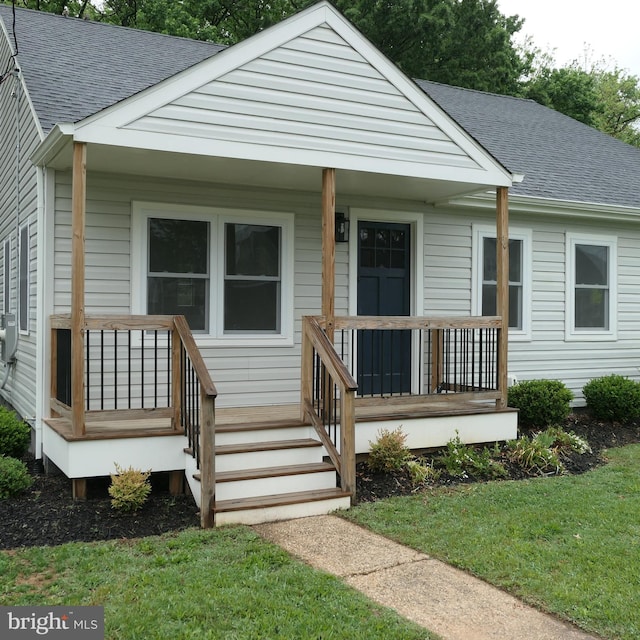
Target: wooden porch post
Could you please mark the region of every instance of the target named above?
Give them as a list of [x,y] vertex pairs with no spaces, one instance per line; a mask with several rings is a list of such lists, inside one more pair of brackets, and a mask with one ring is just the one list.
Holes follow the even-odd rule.
[[325,168],[323,171],[322,188],[322,311],[326,324],[325,332],[332,343],[334,339],[335,309],[335,169]]
[[502,317],[502,327],[499,334],[498,353],[498,387],[501,392],[501,396],[496,402],[496,408],[507,408],[508,341],[509,313],[509,227],[508,188],[498,186],[496,194],[497,213],[496,222],[497,231],[496,235],[497,267],[497,314]]
[[84,435],[85,431],[84,391],[85,387],[84,356],[85,294],[85,227],[86,205],[86,143],[79,143],[75,142],[73,148],[72,189],[72,271],[71,278],[72,282],[71,309],[71,361],[72,383],[71,395],[72,405],[72,428],[75,436]]

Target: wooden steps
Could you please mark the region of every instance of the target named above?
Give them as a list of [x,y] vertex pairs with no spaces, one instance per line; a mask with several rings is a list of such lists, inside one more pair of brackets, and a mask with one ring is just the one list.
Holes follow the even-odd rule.
[[[326,452],[321,442],[311,436],[313,432],[309,425],[300,420],[285,419],[281,421],[271,420],[255,424],[247,423],[224,424],[216,427],[215,494],[214,518],[216,525],[237,523],[250,524],[322,514],[350,506],[350,496],[337,487],[337,473],[333,464],[325,461]],[[198,472],[186,475],[190,485],[201,480]],[[200,492],[199,486],[192,486],[192,491],[197,500]]]

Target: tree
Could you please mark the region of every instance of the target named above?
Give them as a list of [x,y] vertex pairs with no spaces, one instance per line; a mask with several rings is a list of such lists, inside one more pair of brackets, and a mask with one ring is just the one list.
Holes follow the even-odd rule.
[[584,63],[575,61],[564,67],[557,67],[553,55],[535,50],[532,54],[535,71],[522,85],[522,95],[554,109],[633,145],[640,146],[640,81],[637,76],[630,75],[616,66],[611,69],[604,60],[588,63],[589,56],[586,51]]

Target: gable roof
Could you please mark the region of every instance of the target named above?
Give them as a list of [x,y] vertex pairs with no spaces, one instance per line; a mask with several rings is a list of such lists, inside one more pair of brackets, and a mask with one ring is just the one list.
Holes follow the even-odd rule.
[[[224,47],[210,43],[149,32],[27,9],[16,8],[16,33],[19,50],[18,61],[43,131],[47,133],[58,123],[79,121],[101,110],[160,82],[219,52]],[[8,33],[12,32],[12,7],[0,4],[0,16]]]
[[[504,166],[514,173],[526,175],[524,181],[510,188],[511,193],[539,198],[640,207],[640,150],[532,101],[470,90],[419,80],[417,85]],[[224,48],[213,44],[16,8],[19,61],[35,109],[45,134],[57,123],[79,121],[150,87],[218,53]],[[7,32],[11,31],[12,7],[0,4],[0,16]]]

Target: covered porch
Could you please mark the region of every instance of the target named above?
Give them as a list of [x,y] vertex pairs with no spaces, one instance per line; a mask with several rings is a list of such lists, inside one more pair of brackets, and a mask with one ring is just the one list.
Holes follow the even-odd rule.
[[[43,438],[43,452],[72,479],[75,497],[84,497],[87,477],[112,473],[114,460],[140,468],[174,472],[173,489],[178,491],[184,474],[201,510],[201,526],[241,520],[225,519],[224,514],[247,508],[270,509],[288,501],[327,502],[332,509],[346,506],[355,499],[355,456],[364,453],[380,428],[402,426],[413,449],[442,446],[458,432],[467,442],[487,442],[516,436],[516,414],[507,408],[508,247],[508,187],[496,187],[497,315],[492,317],[407,315],[353,316],[336,314],[336,169],[322,170],[321,205],[322,241],[320,315],[300,317],[300,344],[294,346],[300,357],[300,402],[283,402],[276,396],[269,405],[253,406],[249,391],[241,404],[216,409],[216,371],[206,365],[197,340],[183,316],[119,315],[93,315],[85,312],[85,261],[87,142],[72,142],[71,313],[50,316],[50,392]],[[288,477],[290,486],[260,498],[226,497],[221,484],[247,480],[265,483],[266,474]],[[431,191],[444,197],[481,186],[415,178],[411,188],[439,185]],[[370,175],[343,171],[348,192],[383,189],[390,177],[373,186]],[[309,471],[336,474],[323,488],[295,492],[300,475]],[[277,449],[295,449],[296,454],[272,467],[252,460],[256,450],[273,451]],[[93,145],[98,170],[109,159],[126,153]],[[227,468],[226,460],[237,453],[244,456],[238,467]],[[290,511],[265,512],[263,518],[289,517]],[[390,188],[397,195],[406,183],[401,179]],[[318,457],[310,458],[300,452],[314,448]],[[275,440],[266,440],[274,430],[280,433]],[[149,151],[148,158],[164,156]]]

